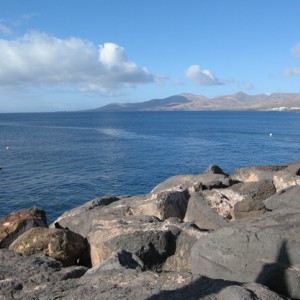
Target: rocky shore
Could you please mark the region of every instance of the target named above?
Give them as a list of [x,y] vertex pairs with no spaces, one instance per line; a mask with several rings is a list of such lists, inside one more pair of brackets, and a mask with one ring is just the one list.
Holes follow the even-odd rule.
[[45,210],[38,208],[29,208],[14,212],[0,219],[0,299],[169,299],[269,299],[300,299],[300,162],[277,166],[257,166],[238,169],[232,174],[226,174],[220,167],[213,165],[198,175],[180,175],[172,177],[158,185],[148,194],[137,196],[107,196],[95,199],[81,206],[66,212],[48,227]]

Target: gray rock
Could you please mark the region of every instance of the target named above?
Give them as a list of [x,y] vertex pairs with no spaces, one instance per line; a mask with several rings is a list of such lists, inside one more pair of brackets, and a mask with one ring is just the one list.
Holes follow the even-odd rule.
[[58,229],[53,229],[38,227],[31,229],[20,236],[10,245],[9,249],[22,254],[28,256],[38,253],[42,253],[55,259],[61,261],[64,266],[75,265],[81,256],[87,249],[87,245],[85,239],[81,236],[75,233],[68,230]]
[[181,230],[176,240],[176,249],[174,255],[168,257],[163,265],[163,270],[168,271],[182,271],[191,272],[191,249],[195,242],[202,236],[209,233],[206,231],[201,231],[192,223],[183,223],[177,226],[180,226]]
[[200,238],[194,245],[191,252],[192,270],[193,274],[200,274],[217,279],[232,280],[242,282],[257,282],[265,285],[274,291],[296,299],[300,298],[299,276],[300,254],[300,238],[299,234],[300,226],[300,211],[279,211],[271,213],[267,213],[262,217],[237,221],[230,226],[218,230]]
[[235,181],[246,182],[256,182],[262,180],[272,180],[273,176],[274,173],[278,171],[286,169],[287,165],[283,165],[285,166],[258,166],[246,167],[237,169],[234,173],[230,175],[230,178]]
[[112,196],[106,196],[94,199],[82,205],[71,210],[66,212],[53,222],[50,226],[50,228],[55,228],[59,226],[63,228],[67,228],[74,232],[78,233],[84,237],[86,237],[91,228],[91,224],[94,218],[97,218],[98,214],[101,214],[101,208],[107,206],[116,201],[120,200],[120,198]]
[[245,217],[251,217],[259,215],[265,212],[265,208],[263,202],[263,200],[269,197],[274,194],[276,190],[271,180],[263,180],[256,182],[241,182],[224,189],[215,189],[210,191],[206,190],[202,192],[202,194],[209,206],[214,212],[218,214],[224,219],[228,221]]
[[210,165],[203,173],[217,174],[221,174],[227,176],[229,175],[225,173],[219,166],[215,165]]
[[300,162],[298,161],[299,162],[290,163],[286,169],[286,171],[292,174],[293,175],[295,175],[300,176]]
[[119,251],[114,255],[110,257],[99,265],[92,268],[87,271],[86,274],[89,275],[98,272],[106,270],[119,270],[125,268],[135,269],[138,270],[142,271],[144,268],[144,264],[142,260],[136,255],[123,249]]
[[47,227],[47,223],[45,211],[39,208],[32,208],[28,209],[23,209],[12,213],[0,219],[0,248],[8,248],[11,243],[19,236],[28,230],[34,227]]
[[300,176],[294,175],[289,172],[285,171],[280,171],[275,173],[274,172],[273,181],[277,191],[280,191],[289,187],[294,186],[300,185]]
[[265,206],[268,210],[274,210],[295,209],[300,209],[300,186],[292,186],[290,187],[282,190],[270,197],[263,201],[263,202]]
[[195,187],[199,187],[199,189],[223,188],[231,185],[231,181],[227,175],[216,173],[209,171],[196,175],[180,175],[174,176],[161,183],[155,187],[152,191],[152,193],[159,193],[163,191],[171,191],[169,190],[178,191],[184,191],[190,188]]
[[205,196],[202,192],[193,192],[190,198],[188,205],[186,214],[184,220],[186,222],[194,222],[198,227],[202,229],[211,230],[223,227],[227,225],[227,220],[217,213],[217,211],[213,210],[210,205]]
[[234,206],[234,219],[240,219],[246,217],[251,217],[258,216],[265,212],[265,207],[263,201],[271,196],[277,192],[271,180],[262,180],[257,182],[241,183],[233,186],[232,188],[238,190],[239,194],[243,196],[244,199],[238,202]]
[[128,216],[121,219],[107,218],[95,221],[93,228],[89,236],[91,257],[92,265],[95,266],[103,262],[109,257],[115,254],[119,249],[123,249],[137,255],[144,263],[147,268],[154,269],[159,269],[167,257],[174,254],[175,250],[175,240],[181,229],[174,225],[158,221],[158,219],[154,217],[147,217],[143,216],[139,217],[135,216]]
[[[64,299],[69,300],[80,299],[84,300],[95,299],[122,299],[157,300],[170,299],[179,300],[183,299],[190,300],[224,300],[233,299],[256,300],[281,300],[286,298],[280,296],[258,284],[245,285],[235,282],[220,280],[214,280],[204,277],[194,276],[186,272],[166,272],[156,273],[148,271],[142,272],[130,269],[124,269],[120,270],[108,270],[93,274],[87,274],[78,279],[57,282],[39,289],[24,292],[22,299],[38,299],[42,300],[55,299]],[[244,298],[237,298],[240,296],[244,296]]]
[[62,264],[52,258],[38,254],[28,257],[24,257],[18,253],[4,249],[0,249],[0,299],[33,299],[25,295],[27,295],[34,291],[41,291],[51,286],[57,282],[61,282],[70,279],[78,278],[84,275],[87,270],[87,268],[79,266],[73,267],[62,268]]
[[104,218],[108,216],[115,219],[122,218],[125,216],[155,216],[161,220],[164,220],[170,217],[175,217],[183,219],[186,211],[189,195],[183,191],[172,191],[168,192],[163,192],[156,194],[151,194],[122,198],[105,206],[97,206],[87,210],[84,208],[79,208],[66,213],[57,219],[50,227],[55,227],[55,223],[59,223],[60,226],[69,228],[71,230],[85,237],[87,237],[92,230],[94,221]]

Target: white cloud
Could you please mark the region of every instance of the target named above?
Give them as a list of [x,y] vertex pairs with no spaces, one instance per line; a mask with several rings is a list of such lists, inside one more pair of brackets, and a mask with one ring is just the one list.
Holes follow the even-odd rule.
[[155,76],[146,69],[139,66],[127,58],[124,48],[112,43],[106,43],[97,47],[93,43],[77,38],[60,39],[49,35],[37,32],[32,32],[14,40],[10,40],[0,39],[0,87],[10,86],[29,87],[34,87],[38,85],[51,85],[55,84],[64,85],[74,85],[78,87],[83,91],[93,91],[111,95],[117,93],[119,89],[126,87],[130,87],[151,82],[155,82]]
[[295,76],[300,75],[300,67],[292,67],[294,68],[289,68],[285,69],[283,73],[285,77],[286,76]]
[[296,56],[299,56],[300,58],[300,43],[296,44],[291,50],[291,53]]
[[194,84],[199,85],[205,86],[214,85],[222,85],[223,83],[217,79],[211,71],[206,69],[202,70],[200,69],[199,65],[192,65],[185,71],[185,75],[187,79],[191,80]]

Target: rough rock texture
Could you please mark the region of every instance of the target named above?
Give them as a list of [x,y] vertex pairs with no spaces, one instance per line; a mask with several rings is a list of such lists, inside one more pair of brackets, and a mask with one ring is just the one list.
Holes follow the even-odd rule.
[[109,270],[119,270],[125,268],[123,267],[127,268],[134,269],[142,271],[144,268],[144,264],[142,260],[136,255],[123,249],[119,251],[114,255],[110,257],[100,264],[92,268],[87,271],[87,274],[92,274],[100,271]]
[[300,186],[292,186],[290,187],[282,190],[270,197],[263,201],[263,202],[265,206],[268,210],[274,210],[295,209],[299,209],[300,211]]
[[50,227],[54,227],[54,223],[58,223],[63,227],[67,227],[71,230],[85,237],[87,237],[92,230],[94,221],[110,216],[116,219],[126,216],[155,216],[160,219],[164,220],[170,217],[177,217],[183,220],[187,206],[189,195],[187,192],[170,191],[172,192],[164,192],[156,194],[150,194],[132,197],[126,197],[122,198],[117,201],[114,201],[105,206],[94,206],[87,210],[84,208],[79,208],[66,213],[57,219]]
[[138,200],[138,203],[131,202],[129,210],[129,214],[137,216],[144,215],[152,215],[158,217],[161,221],[171,217],[176,217],[180,219],[183,219],[185,215],[187,207],[189,196],[188,192],[179,192],[175,191],[173,192],[163,192],[150,196],[148,200],[147,198],[143,201]]
[[240,168],[234,171],[234,173],[229,176],[233,180],[244,182],[256,182],[258,181],[267,179],[268,180],[272,180],[273,176],[273,173],[282,170],[286,169],[287,166],[253,166],[251,167]]
[[[74,267],[62,268],[60,263],[51,258],[39,255],[35,255],[30,257],[23,257],[16,253],[3,249],[0,252],[0,299],[38,299],[42,300],[57,299],[88,299],[142,299],[184,299],[191,300],[200,299],[221,300],[236,299],[255,300],[259,299],[264,300],[277,300],[286,299],[269,290],[265,287],[258,284],[241,284],[234,282],[210,279],[206,277],[194,276],[186,272],[167,272],[155,273],[150,271],[142,272],[130,269],[125,269],[100,271],[84,275],[86,268],[82,267]],[[18,270],[14,267],[18,265]]]
[[94,199],[82,205],[71,210],[66,212],[62,215],[50,225],[50,228],[55,228],[58,224],[62,227],[66,227],[75,232],[85,237],[86,237],[91,229],[91,224],[93,220],[98,218],[98,213],[101,217],[101,213],[104,207],[116,201],[120,200],[120,198],[112,196],[105,196],[103,197]]
[[286,169],[285,170],[293,175],[295,175],[300,176],[300,162],[293,162],[295,163],[290,163]]
[[[56,283],[72,278],[79,278],[87,271],[87,267],[77,266],[63,268],[61,263],[52,258],[39,254],[33,255],[29,257],[24,257],[20,254],[6,249],[0,249],[0,299],[36,299],[26,296],[41,291],[46,290]],[[48,299],[54,299],[54,297],[48,289]],[[47,299],[46,294],[45,294],[43,299]]]
[[65,266],[75,265],[77,261],[83,254],[87,247],[85,239],[81,236],[75,233],[68,230],[58,229],[53,229],[38,227],[31,229],[20,236],[10,245],[9,249],[22,254],[25,256],[29,256],[38,253],[42,253],[48,256],[56,259],[60,261]]
[[28,230],[34,227],[47,227],[47,223],[45,211],[41,209],[37,208],[32,208],[28,209],[23,209],[12,213],[7,216],[0,218],[0,248],[8,248],[11,243],[19,236]]
[[239,219],[248,217],[258,216],[265,212],[265,207],[263,201],[271,196],[277,192],[271,180],[262,180],[258,182],[240,183],[232,187],[235,189],[245,198],[238,202],[234,206],[234,218]]
[[[300,161],[282,166],[262,166],[240,169],[230,176],[224,173],[218,166],[212,165],[201,174],[176,176],[169,179],[159,185],[149,194],[131,197],[126,196],[118,197],[108,196],[95,199],[64,214],[51,225],[51,229],[36,226],[47,226],[44,215],[35,224],[27,212],[16,213],[0,220],[0,243],[29,257],[0,248],[0,299],[188,299],[287,299],[276,295],[273,290],[300,300],[300,224],[299,177]],[[94,267],[87,271],[86,267],[61,267],[78,264],[91,267],[90,256]],[[23,224],[20,231],[15,224],[15,220]],[[260,284],[270,287],[272,292]]]
[[291,186],[293,186],[300,185],[300,176],[294,175],[286,171],[279,171],[281,172],[276,172],[273,177],[273,182],[275,186],[277,191],[279,191],[287,188]]
[[101,263],[121,249],[134,253],[140,258],[141,258],[147,268],[158,269],[168,256],[173,255],[175,250],[175,240],[180,231],[178,227],[164,222],[160,222],[156,217],[140,217],[128,216],[121,219],[115,219],[107,218],[96,221],[93,227],[93,231],[90,233],[89,238],[91,250],[90,249],[92,265],[95,266]]
[[152,191],[152,193],[158,193],[164,191],[172,190],[183,191],[191,187],[196,186],[200,189],[207,189],[227,187],[231,185],[231,181],[228,176],[224,173],[222,171],[219,167],[215,166],[211,169],[208,169],[204,172],[200,174],[196,175],[180,175],[174,176],[161,183],[155,187]]
[[265,212],[263,201],[274,194],[276,190],[271,180],[265,179],[257,182],[241,182],[224,189],[220,189],[206,190],[201,193],[207,202],[211,210],[220,215],[223,219],[227,220],[239,219],[245,217],[257,216]]
[[191,272],[191,259],[190,252],[191,254],[191,249],[195,242],[202,236],[203,236],[209,233],[206,231],[201,231],[197,229],[193,223],[182,223],[181,226],[181,230],[176,240],[176,249],[174,255],[168,257],[163,265],[163,269],[167,271],[184,271]]
[[227,280],[232,280],[242,282],[257,282],[265,285],[277,292],[299,300],[300,296],[299,272],[300,260],[300,211],[276,211],[257,218],[240,220],[228,227],[220,229],[205,236],[200,238],[194,245],[191,252],[192,270],[193,274],[201,274],[213,278],[221,278]]
[[298,160],[297,162],[293,162],[283,165],[279,165],[257,166],[253,166],[249,167],[239,168],[232,174],[230,175],[230,179],[244,182],[254,182],[266,179],[272,180],[273,178],[274,173],[278,172],[279,171],[284,171],[289,173],[292,175],[300,175],[300,163]]
[[208,202],[202,192],[194,192],[191,196],[189,200],[187,211],[183,222],[194,222],[198,227],[202,229],[211,230],[223,227],[227,225],[227,220],[220,215],[214,210],[212,210]]

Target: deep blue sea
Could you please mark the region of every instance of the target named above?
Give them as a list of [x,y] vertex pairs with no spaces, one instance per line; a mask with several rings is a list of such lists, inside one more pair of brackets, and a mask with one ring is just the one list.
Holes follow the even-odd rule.
[[300,160],[300,113],[292,112],[237,112],[212,111],[208,112],[171,112],[85,113],[81,112],[69,113],[0,114],[0,164],[3,168],[0,172],[0,217],[18,209],[36,206],[45,208],[49,224],[65,211],[82,204],[96,197],[106,195],[134,195],[148,193],[159,183],[173,175],[201,172],[211,164],[216,164],[229,173],[233,172],[236,168],[251,165],[278,164]]

